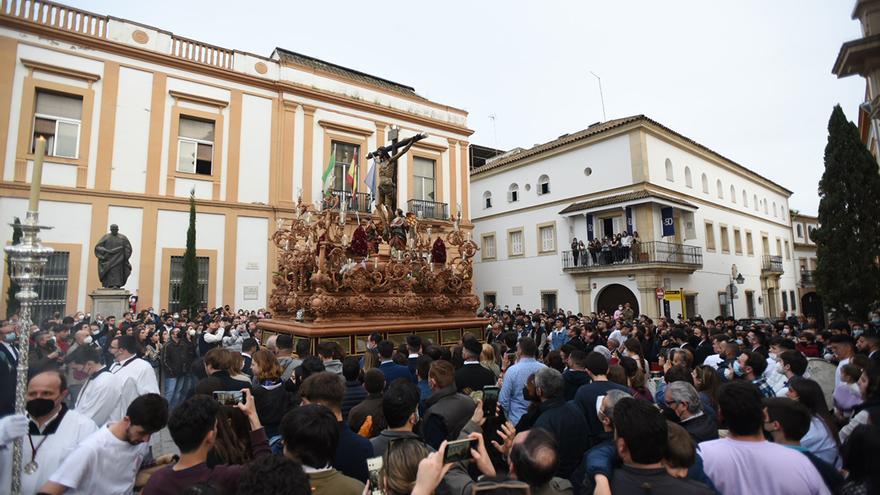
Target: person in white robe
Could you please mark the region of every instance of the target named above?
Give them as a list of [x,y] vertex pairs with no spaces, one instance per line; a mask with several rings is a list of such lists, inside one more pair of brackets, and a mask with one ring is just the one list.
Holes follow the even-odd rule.
[[104,367],[101,363],[101,352],[92,346],[82,346],[68,356],[68,366],[76,372],[85,374],[88,378],[83,382],[73,408],[79,413],[91,418],[98,426],[102,426],[110,421],[120,397],[120,389],[116,375],[109,372],[109,367]]
[[120,391],[119,399],[109,421],[116,421],[123,418],[128,407],[135,398],[150,393],[160,393],[155,373],[151,364],[145,360],[137,357],[138,344],[133,336],[123,335],[113,339],[109,348],[110,352],[116,360],[111,366],[109,371],[115,378]]
[[[68,392],[65,377],[56,370],[39,373],[31,378],[27,389],[28,431],[23,437],[21,484],[21,495],[34,495],[78,445],[98,429],[95,423],[88,417],[68,409],[64,401]],[[12,441],[0,446],[0,493],[8,493],[11,486],[12,472]]]

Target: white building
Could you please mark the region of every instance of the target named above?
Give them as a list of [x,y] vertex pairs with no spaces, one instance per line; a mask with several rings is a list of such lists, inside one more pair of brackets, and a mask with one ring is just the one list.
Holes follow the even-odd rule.
[[[35,137],[48,137],[49,147],[43,171],[40,220],[55,229],[43,232],[42,240],[56,250],[48,265],[35,320],[54,310],[67,314],[90,309],[89,293],[100,286],[93,247],[114,223],[133,245],[132,272],[125,287],[139,296],[139,307],[175,310],[188,222],[188,195],[194,189],[197,200],[197,252],[203,305],[252,309],[266,307],[278,255],[270,238],[279,220],[292,218],[297,197],[311,204],[325,193],[321,174],[334,156],[337,170],[333,193],[351,196],[351,185],[343,186],[344,171],[353,171],[358,194],[351,209],[370,211],[366,196],[367,153],[386,142],[392,127],[399,129],[401,139],[423,131],[429,135],[398,162],[398,205],[409,211],[417,210],[446,228],[461,208],[463,228],[470,229],[468,181],[466,111],[420,97],[414,88],[279,48],[266,57],[185,38],[159,28],[41,0],[9,0],[0,7],[0,176],[0,244],[5,245],[13,235],[7,224],[26,213]],[[5,293],[9,279],[0,276],[0,293]],[[5,298],[0,298],[0,312],[5,312]]]
[[[476,238],[481,246],[475,266],[476,289],[483,301],[527,309],[560,307],[582,313],[616,308],[618,303],[630,302],[639,312],[654,316],[662,313],[710,316],[733,314],[737,317],[778,317],[782,311],[798,312],[788,201],[791,191],[642,115],[601,123],[526,150],[518,149],[500,156],[471,171],[471,201]],[[599,237],[627,230],[628,222],[641,239],[639,253],[619,264],[575,263],[570,250],[571,241]],[[742,274],[743,284],[734,283],[736,294],[731,308],[728,298],[732,276]],[[665,288],[664,303],[655,294]],[[663,233],[664,219],[673,232]]]
[[794,210],[791,215],[795,267],[797,274],[798,293],[800,304],[800,312],[805,315],[816,316],[820,321],[824,321],[824,310],[821,299],[817,292],[813,275],[817,264],[817,252],[816,245],[812,238],[813,232],[819,226],[818,217],[806,215]]

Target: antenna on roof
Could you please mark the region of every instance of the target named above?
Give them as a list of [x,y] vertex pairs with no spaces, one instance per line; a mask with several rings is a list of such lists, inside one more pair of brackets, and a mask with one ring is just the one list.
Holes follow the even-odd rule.
[[596,74],[592,71],[590,71],[590,74],[594,76],[598,81],[598,85],[600,94],[600,98],[602,106],[603,116],[603,121],[607,121],[607,117],[606,116],[604,98],[602,89],[601,80],[600,76]]
[[497,149],[497,137],[496,118],[496,114],[492,113],[488,115],[488,117],[492,122],[493,130],[493,148]]

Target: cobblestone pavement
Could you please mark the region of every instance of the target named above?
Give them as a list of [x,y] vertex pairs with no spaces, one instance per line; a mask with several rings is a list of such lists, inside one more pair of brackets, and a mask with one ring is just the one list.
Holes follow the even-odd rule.
[[170,435],[169,430],[165,427],[157,434],[152,437],[151,442],[154,457],[158,457],[167,454],[179,454],[179,451],[177,447],[174,443]]

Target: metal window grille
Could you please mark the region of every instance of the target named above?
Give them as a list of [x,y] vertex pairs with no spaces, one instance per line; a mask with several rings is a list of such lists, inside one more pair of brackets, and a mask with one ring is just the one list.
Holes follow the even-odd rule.
[[49,256],[43,272],[43,278],[36,290],[39,297],[34,302],[32,313],[32,321],[39,324],[52,317],[53,313],[57,311],[63,315],[65,311],[68,279],[69,260],[70,252],[56,251]]
[[[180,292],[183,276],[183,256],[171,256],[171,262],[169,280],[169,292],[168,311],[177,313],[180,309]],[[200,307],[207,307],[208,297],[209,269],[209,257],[197,257],[199,296],[199,301]]]

